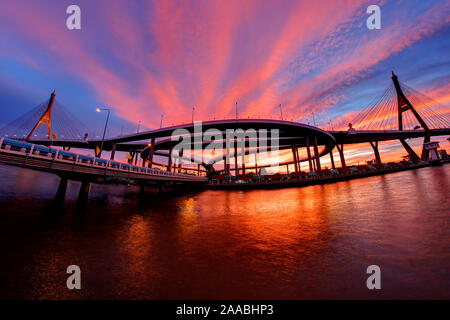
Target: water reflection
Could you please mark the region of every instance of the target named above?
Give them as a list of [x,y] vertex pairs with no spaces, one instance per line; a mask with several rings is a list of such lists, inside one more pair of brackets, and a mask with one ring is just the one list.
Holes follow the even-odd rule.
[[[53,199],[59,180],[44,173],[28,174],[26,170],[0,167],[1,175],[10,177],[0,187],[1,222],[0,227],[0,254],[6,258],[0,274],[0,296],[38,299],[75,298],[219,298],[367,298],[448,297],[449,262],[448,249],[449,244],[448,229],[450,203],[448,197],[449,165],[439,168],[430,168],[325,185],[275,190],[229,191],[206,191],[197,193],[160,195],[148,189],[142,195],[137,187],[93,185],[89,200],[82,207],[77,200],[78,183],[69,183],[66,199],[62,203]],[[365,286],[365,270],[369,264],[380,264],[383,274],[383,291],[377,293],[369,292]],[[65,289],[66,269],[69,264],[81,265],[83,276],[83,290],[76,292]],[[30,180],[42,182],[37,189],[30,188]]]

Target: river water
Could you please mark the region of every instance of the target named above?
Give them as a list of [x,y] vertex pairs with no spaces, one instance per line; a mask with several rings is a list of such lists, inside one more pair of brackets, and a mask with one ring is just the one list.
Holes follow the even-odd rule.
[[[169,193],[160,195],[150,190],[141,196],[137,187],[92,185],[89,202],[82,206],[76,201],[79,184],[71,181],[64,203],[54,200],[59,178],[51,174],[0,165],[0,298],[41,299],[288,299],[321,298],[450,298],[450,164],[325,185],[272,190],[230,191],[201,191],[182,194]],[[66,267],[73,264],[81,268],[81,290],[68,290],[66,286]],[[381,269],[381,290],[368,290],[366,285],[368,265],[378,265]]]

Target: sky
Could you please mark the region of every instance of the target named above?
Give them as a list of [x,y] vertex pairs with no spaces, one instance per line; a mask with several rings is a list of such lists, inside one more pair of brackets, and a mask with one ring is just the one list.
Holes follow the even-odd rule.
[[[196,120],[234,118],[237,100],[239,118],[280,118],[280,105],[285,119],[313,124],[325,128],[332,125],[336,128],[348,122],[391,84],[391,71],[395,71],[401,81],[431,97],[448,111],[450,103],[450,1],[339,1],[259,0],[125,1],[3,0],[0,4],[0,127],[49,98],[49,94],[55,89],[57,100],[86,125],[101,133],[105,116],[94,111],[99,106],[106,106],[113,111],[108,136],[159,127],[163,114],[163,126],[191,122],[193,112]],[[66,7],[76,3],[81,9],[81,30],[68,30],[66,26]],[[368,5],[377,4],[381,9],[381,29],[369,30],[366,25]],[[381,145],[382,158],[391,159],[405,153],[398,142]],[[357,161],[371,156],[367,145],[348,147],[347,155]],[[441,139],[443,148],[450,149],[445,139]],[[420,149],[421,142],[416,140],[412,145]]]

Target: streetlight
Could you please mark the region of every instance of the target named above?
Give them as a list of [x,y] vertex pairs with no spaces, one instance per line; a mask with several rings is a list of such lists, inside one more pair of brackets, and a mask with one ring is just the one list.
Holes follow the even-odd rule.
[[192,110],[192,123],[194,123],[194,113],[195,107],[193,107]]
[[106,111],[108,112],[105,124],[102,140],[100,151],[98,155],[98,157],[101,157],[101,152],[102,154],[103,148],[104,140],[108,123],[110,114],[110,109],[104,108],[97,108],[96,110],[97,112]]

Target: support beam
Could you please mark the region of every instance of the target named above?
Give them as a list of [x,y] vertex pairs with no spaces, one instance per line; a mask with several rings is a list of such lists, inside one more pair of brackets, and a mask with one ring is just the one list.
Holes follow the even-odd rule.
[[310,147],[309,137],[306,137],[305,142],[305,144],[307,152],[308,160],[309,164],[309,168],[310,172],[314,171],[313,168],[311,156],[311,152]]
[[300,171],[298,169],[298,165],[297,152],[295,151],[296,147],[295,143],[293,146],[292,144],[292,151],[294,167],[295,172],[296,172]]
[[183,154],[184,149],[181,149],[179,152],[179,158],[178,169],[178,173],[182,172],[181,171],[181,165]]
[[376,142],[369,141],[374,151],[376,162],[376,164],[380,165],[382,164],[381,159],[379,152],[378,144],[378,140],[374,141]]
[[400,141],[403,146],[408,153],[411,159],[419,159],[419,156],[417,154],[409,145],[404,139],[400,139]]
[[114,160],[115,156],[116,149],[116,145],[115,142],[112,146],[111,155],[110,160]]
[[235,150],[234,154],[235,160],[235,175],[237,176],[239,173],[238,164],[238,160],[237,145],[237,141],[236,141],[234,150]]
[[[421,160],[423,160],[425,161],[429,159],[430,155],[430,153],[428,149],[424,149],[426,148],[424,147],[423,146],[421,156]],[[427,132],[424,138],[424,144],[430,142],[430,134],[428,133]]]
[[82,181],[78,197],[78,200],[85,200],[89,197],[88,196],[90,189],[90,183],[87,181]]
[[130,153],[131,159],[128,159],[128,163],[131,164],[133,164],[134,156],[134,152],[130,150],[129,155]]
[[228,168],[227,163],[227,158],[225,153],[224,162],[224,174],[227,175],[227,166]]
[[333,150],[331,150],[330,153],[330,158],[332,169],[335,169],[335,165],[333,153]]
[[341,167],[346,167],[346,164],[344,154],[344,146],[342,143],[341,146],[337,145],[336,146],[338,150],[340,157]]
[[320,157],[318,149],[318,145],[317,138],[315,135],[314,140],[314,151],[316,167],[316,171],[320,171],[321,170]]
[[60,183],[59,183],[56,195],[57,200],[58,199],[64,199],[67,189],[68,182],[68,178],[66,177],[61,177],[60,179]]
[[152,138],[151,143],[150,149],[149,152],[149,163],[148,167],[151,168],[152,168],[153,162],[154,153],[155,145],[155,138]]
[[170,148],[169,153],[168,163],[167,167],[167,171],[169,171],[170,172],[172,168],[172,154],[173,148]]
[[298,147],[296,145],[296,149],[295,147],[297,162],[298,172],[301,172],[301,164],[300,160],[299,151]]

